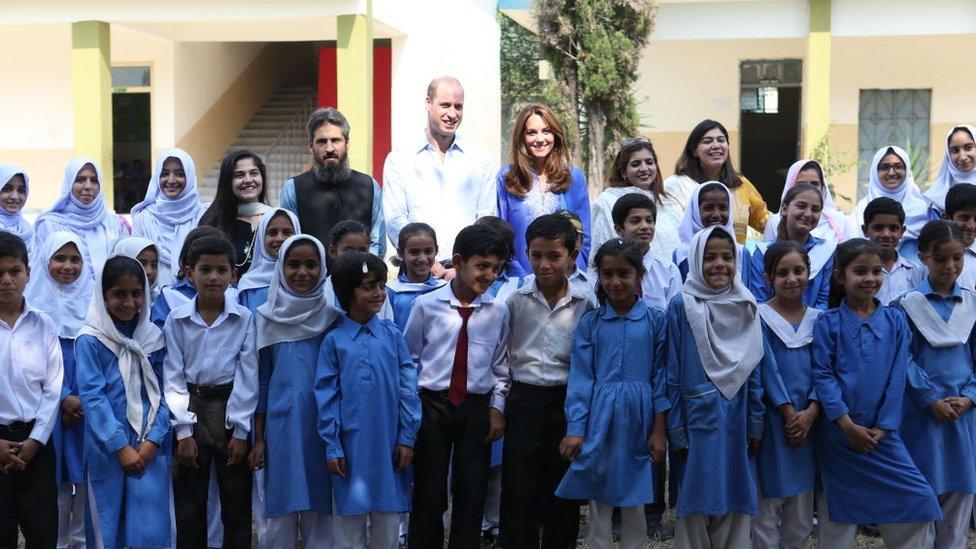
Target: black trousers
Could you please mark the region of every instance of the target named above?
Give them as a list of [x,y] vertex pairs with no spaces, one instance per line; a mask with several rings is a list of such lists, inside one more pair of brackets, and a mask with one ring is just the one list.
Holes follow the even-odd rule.
[[204,398],[191,394],[189,408],[198,417],[193,429],[193,435],[198,447],[198,470],[182,467],[177,458],[174,473],[174,499],[177,528],[177,548],[182,549],[207,549],[207,505],[211,463],[215,464],[221,507],[221,516],[224,529],[224,548],[249,549],[251,545],[251,473],[248,468],[246,459],[236,465],[227,465],[227,448],[232,432],[225,428],[226,398]]
[[409,546],[413,549],[435,549],[443,546],[443,513],[447,510],[448,476],[451,469],[452,506],[449,548],[454,549],[480,548],[481,525],[489,479],[491,446],[485,442],[489,429],[490,395],[470,395],[460,407],[455,407],[448,401],[446,390],[436,394],[421,388],[422,419],[414,450],[414,487],[409,528]]
[[514,382],[506,401],[506,429],[503,449],[501,507],[501,535],[506,549],[539,548],[539,529],[542,528],[542,548],[547,549],[571,549],[576,547],[579,524],[580,501],[557,498],[554,493],[570,464],[559,455],[559,445],[566,432],[566,421],[564,411],[566,387],[540,387]]
[[[0,473],[0,548],[17,548],[18,525],[24,537],[27,549],[55,549],[57,541],[57,517],[58,519],[55,450],[50,442],[40,448],[25,470]],[[0,424],[0,439],[21,443],[29,437],[31,423],[26,427],[13,430]]]

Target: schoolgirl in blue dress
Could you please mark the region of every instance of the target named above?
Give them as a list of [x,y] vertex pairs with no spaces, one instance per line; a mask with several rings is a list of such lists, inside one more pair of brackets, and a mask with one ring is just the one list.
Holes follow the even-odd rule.
[[897,309],[880,305],[875,297],[884,279],[880,248],[866,239],[852,239],[838,246],[835,258],[831,304],[837,306],[820,315],[815,324],[812,351],[815,390],[825,416],[818,424],[816,448],[820,465],[825,497],[818,499],[818,522],[821,547],[851,547],[858,524],[876,523],[887,547],[900,548],[930,547],[934,539],[933,521],[943,519],[934,491],[913,461],[899,433],[906,385],[906,372],[912,359],[909,350],[911,334],[904,314]]
[[600,307],[584,314],[577,325],[571,359],[566,402],[567,433],[560,445],[560,454],[572,462],[555,493],[560,498],[589,500],[589,547],[612,547],[611,522],[614,507],[621,507],[621,548],[643,547],[647,530],[642,507],[654,501],[651,461],[664,461],[666,453],[666,413],[670,407],[665,388],[665,318],[662,311],[648,306],[638,295],[644,270],[642,250],[632,239],[614,238],[602,244],[594,259],[598,274]]
[[397,250],[402,262],[402,268],[399,276],[387,284],[388,299],[393,312],[393,319],[398,328],[403,332],[414,300],[418,297],[442,286],[446,281],[431,276],[431,268],[435,262],[438,248],[434,229],[425,223],[408,223],[399,233]]
[[976,294],[960,287],[957,280],[962,270],[965,252],[961,233],[951,222],[931,221],[922,228],[918,239],[919,257],[928,269],[927,277],[913,290],[902,296],[894,305],[905,311],[912,334],[910,348],[914,362],[909,365],[907,394],[900,433],[915,463],[937,494],[944,518],[935,524],[935,548],[962,547],[966,545],[976,483],[976,415],[972,411],[976,396]]
[[[777,369],[765,368],[761,372],[765,397],[766,412],[762,446],[757,458],[757,475],[759,495],[758,511],[753,523],[753,547],[757,549],[798,548],[806,547],[806,540],[813,528],[814,492],[816,469],[811,431],[820,409],[814,393],[810,352],[814,323],[821,311],[804,304],[804,296],[809,280],[809,258],[804,247],[793,240],[783,240],[769,245],[764,254],[764,277],[773,290],[772,298],[758,307],[764,338],[774,356]],[[785,406],[777,407],[772,403],[788,401]],[[785,386],[787,395],[777,394]]]
[[144,272],[138,261],[123,255],[112,255],[96,276],[95,287],[99,293],[92,298],[88,316],[76,343],[78,386],[85,414],[85,458],[88,486],[86,541],[88,547],[105,548],[139,547],[168,548],[172,543],[170,453],[171,447],[166,441],[170,433],[170,414],[161,390],[161,372],[165,351],[165,342],[161,331],[150,322],[146,294],[148,287]]
[[256,332],[260,369],[259,398],[255,421],[255,443],[248,457],[253,469],[263,469],[265,515],[267,519],[267,532],[260,542],[269,547],[294,547],[299,530],[306,547],[330,547],[332,543],[331,527],[332,499],[330,477],[325,467],[326,447],[317,434],[317,411],[314,392],[315,369],[320,345],[326,330],[340,314],[324,300],[322,289],[325,283],[324,248],[318,240],[308,235],[294,235],[282,244],[268,292],[268,300],[257,308]]
[[748,275],[749,287],[759,304],[773,298],[774,292],[764,273],[764,255],[772,243],[778,241],[793,241],[802,245],[809,259],[809,281],[803,296],[803,301],[806,306],[825,310],[828,305],[833,258],[835,243],[826,241],[811,234],[818,226],[823,207],[823,196],[820,190],[812,185],[802,183],[794,186],[785,193],[780,209],[779,226],[776,231],[775,240],[760,242],[752,252],[749,261],[750,274]]
[[71,543],[79,545],[84,544],[84,506],[85,496],[83,459],[84,413],[79,397],[74,347],[77,336],[85,321],[94,286],[91,277],[81,275],[86,272],[83,258],[87,256],[84,242],[75,233],[58,231],[49,235],[40,250],[35,250],[33,275],[25,291],[25,297],[31,305],[48,314],[57,330],[64,366],[60,408],[52,435],[57,460],[58,498],[58,543],[65,546]]
[[[764,412],[761,372],[768,370],[777,377],[775,359],[763,337],[757,306],[752,295],[736,275],[738,249],[732,232],[720,225],[699,232],[692,240],[689,252],[689,273],[681,293],[672,298],[668,310],[668,353],[667,374],[669,397],[672,407],[668,417],[668,435],[679,474],[676,514],[675,543],[676,547],[749,547],[751,519],[757,509],[757,489],[752,456],[756,455],[763,434]],[[785,386],[770,394],[773,407],[787,405]]]
[[282,244],[290,237],[301,232],[300,225],[297,216],[290,211],[282,208],[273,208],[263,215],[255,233],[253,257],[251,265],[238,284],[238,302],[246,307],[254,314],[259,306],[267,301],[270,284],[276,269],[276,264]]
[[381,320],[378,315],[386,298],[385,284],[387,273],[384,260],[367,253],[353,252],[341,256],[333,265],[332,277],[338,301],[346,312],[322,341],[315,376],[315,399],[318,406],[319,434],[326,447],[328,470],[331,474],[335,506],[334,533],[337,548],[350,549],[365,547],[367,527],[373,548],[397,549],[400,513],[409,512],[411,501],[410,480],[408,472],[421,419],[421,405],[418,391],[417,370],[403,335],[392,321]]
[[[673,254],[674,263],[678,266],[681,275],[682,281],[686,280],[689,272],[690,248],[694,236],[706,228],[717,225],[722,226],[731,231],[733,230],[733,216],[735,201],[733,193],[722,183],[715,181],[709,181],[696,186],[693,191],[679,228],[679,243]],[[747,273],[742,267],[746,265],[742,246],[737,244],[737,273],[743,281]]]

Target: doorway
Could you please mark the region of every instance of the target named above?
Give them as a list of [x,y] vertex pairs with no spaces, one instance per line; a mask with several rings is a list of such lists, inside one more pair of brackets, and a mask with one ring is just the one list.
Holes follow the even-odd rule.
[[740,170],[757,188],[771,211],[778,210],[787,170],[799,156],[802,79],[802,61],[796,59],[745,61],[740,64]]
[[151,115],[150,70],[148,66],[133,66],[111,68],[113,91],[112,97],[114,208],[117,213],[129,213],[133,206],[143,200],[150,180],[151,160]]

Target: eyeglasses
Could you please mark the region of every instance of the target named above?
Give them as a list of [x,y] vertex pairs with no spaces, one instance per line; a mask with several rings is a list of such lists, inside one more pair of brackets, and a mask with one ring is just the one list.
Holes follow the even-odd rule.
[[894,164],[879,164],[877,171],[881,173],[886,173],[889,171],[900,172],[904,172],[906,169],[906,165],[902,163],[896,163]]
[[633,138],[627,138],[620,141],[620,147],[626,147],[635,144],[649,144],[652,142],[647,137],[641,136]]

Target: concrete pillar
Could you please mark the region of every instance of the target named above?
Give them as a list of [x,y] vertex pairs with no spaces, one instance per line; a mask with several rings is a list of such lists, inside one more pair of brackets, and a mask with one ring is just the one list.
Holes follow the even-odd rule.
[[831,56],[831,0],[809,0],[810,14],[806,75],[806,100],[804,104],[804,121],[803,144],[804,156],[808,157],[818,141],[829,132]]
[[351,166],[355,170],[369,174],[372,170],[373,96],[373,53],[372,4],[371,0],[367,4],[367,13],[338,16],[337,65],[337,90],[338,108],[346,117],[350,125],[350,139],[348,152]]
[[110,23],[99,21],[72,22],[72,79],[74,103],[74,142],[76,154],[93,158],[100,164],[105,181],[101,181],[101,190],[109,207],[113,206],[113,155],[111,78],[110,67]]

